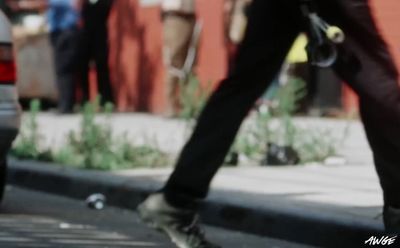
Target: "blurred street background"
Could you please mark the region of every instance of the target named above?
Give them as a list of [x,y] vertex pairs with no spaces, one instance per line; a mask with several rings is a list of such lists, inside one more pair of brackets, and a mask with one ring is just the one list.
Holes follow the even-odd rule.
[[[233,68],[233,61],[247,23],[247,8],[252,0],[237,0],[187,1],[187,5],[177,7],[172,0],[78,0],[74,1],[2,0],[0,6],[12,22],[17,73],[17,89],[23,109],[21,128],[10,152],[9,169],[9,184],[0,209],[0,247],[172,247],[165,237],[139,223],[133,208],[151,191],[158,189],[167,178],[182,147],[187,140],[208,97]],[[358,113],[358,98],[329,68],[322,69],[309,65],[306,51],[307,39],[303,33],[297,38],[279,74],[250,112],[225,161],[225,165],[213,182],[211,194],[203,208],[204,218],[210,238],[225,247],[347,247],[354,247],[373,234],[382,232],[382,193],[374,167],[372,155]],[[396,0],[370,0],[378,26],[389,45],[400,70],[400,2]],[[102,193],[108,198],[105,209],[98,211],[88,209],[83,200],[92,193]]]

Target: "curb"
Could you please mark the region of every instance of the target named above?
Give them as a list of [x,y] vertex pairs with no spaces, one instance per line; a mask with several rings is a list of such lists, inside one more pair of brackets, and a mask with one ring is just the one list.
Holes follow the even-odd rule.
[[[202,219],[205,223],[225,228],[307,244],[322,247],[362,247],[367,239],[373,235],[381,235],[383,231],[382,225],[358,219],[347,219],[327,213],[319,213],[298,209],[294,206],[288,207],[284,205],[280,207],[266,206],[259,207],[249,204],[231,201],[225,192],[225,197],[219,197],[218,193],[202,204],[201,211]],[[123,208],[134,209],[150,193],[161,188],[162,184],[157,181],[148,180],[142,178],[135,180],[102,172],[88,171],[63,167],[52,164],[33,161],[22,161],[10,159],[9,164],[8,179],[10,184],[37,190],[66,196],[78,199],[85,199],[89,195],[95,193],[103,193],[107,198],[107,204]]]

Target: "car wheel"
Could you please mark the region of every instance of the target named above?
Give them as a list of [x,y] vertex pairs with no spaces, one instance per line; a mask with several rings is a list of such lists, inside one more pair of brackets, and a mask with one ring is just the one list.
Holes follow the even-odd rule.
[[7,170],[7,160],[4,160],[0,162],[0,202],[2,201],[6,184]]

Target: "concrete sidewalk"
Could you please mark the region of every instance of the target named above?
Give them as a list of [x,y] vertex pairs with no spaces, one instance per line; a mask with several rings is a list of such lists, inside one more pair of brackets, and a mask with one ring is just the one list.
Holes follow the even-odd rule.
[[[166,152],[173,154],[178,154],[190,133],[185,122],[178,119],[170,119],[148,114],[132,113],[120,113],[113,114],[109,121],[115,135],[123,135],[129,137],[134,143],[153,142]],[[354,165],[369,165],[373,163],[371,151],[367,143],[363,128],[360,122],[355,120],[342,120],[318,118],[294,118],[295,123],[301,127],[306,127],[310,129],[329,130],[336,139],[343,140],[343,144],[338,148],[338,155],[345,157],[347,164]],[[65,141],[66,136],[70,130],[78,130],[80,122],[80,115],[59,115],[52,113],[40,113],[37,119],[39,132],[43,138],[43,145],[47,147],[60,147]]]

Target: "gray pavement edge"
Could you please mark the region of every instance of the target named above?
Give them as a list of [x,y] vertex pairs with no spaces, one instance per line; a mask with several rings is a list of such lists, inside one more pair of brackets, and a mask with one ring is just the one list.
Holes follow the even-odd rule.
[[[293,206],[289,208],[282,206],[278,209],[266,206],[262,208],[247,206],[243,207],[231,202],[224,197],[205,201],[201,208],[202,221],[208,224],[234,230],[276,238],[321,247],[363,247],[364,241],[373,235],[381,235],[383,231],[380,226],[376,226],[360,221],[334,217],[303,210],[293,210]],[[141,178],[133,180],[103,172],[81,170],[68,167],[63,167],[48,163],[10,159],[8,173],[8,183],[14,185],[83,200],[92,193],[103,193],[107,198],[107,204],[124,208],[133,209],[151,192],[158,190],[162,186],[160,182]]]

